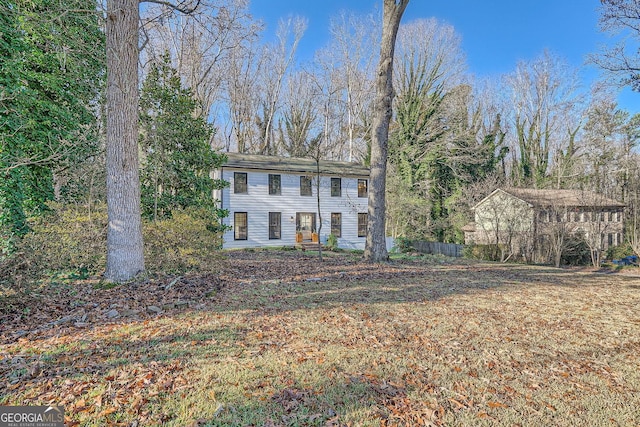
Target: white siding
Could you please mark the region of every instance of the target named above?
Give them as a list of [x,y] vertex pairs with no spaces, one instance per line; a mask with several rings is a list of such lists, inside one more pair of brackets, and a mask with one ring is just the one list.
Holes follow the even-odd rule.
[[[253,171],[224,167],[222,173],[222,178],[231,184],[221,193],[222,208],[229,210],[229,215],[223,222],[233,228],[234,212],[248,212],[248,231],[247,240],[234,240],[233,229],[224,234],[224,248],[240,248],[266,246],[294,246],[295,242],[296,212],[316,213],[316,227],[319,228],[319,220],[317,216],[317,184],[314,176],[313,185],[313,196],[300,196],[300,174],[271,171]],[[342,236],[338,241],[339,248],[364,249],[365,237],[357,237],[357,213],[367,213],[367,197],[359,198],[357,192],[357,178],[342,178],[342,197],[331,197],[330,176],[321,177],[320,193],[323,228],[320,232],[320,239],[324,244],[331,231],[331,213],[342,212]],[[269,239],[269,212],[281,212],[281,239]],[[234,194],[234,172],[247,172],[247,194]],[[271,195],[268,192],[268,174],[281,174],[281,195]]]

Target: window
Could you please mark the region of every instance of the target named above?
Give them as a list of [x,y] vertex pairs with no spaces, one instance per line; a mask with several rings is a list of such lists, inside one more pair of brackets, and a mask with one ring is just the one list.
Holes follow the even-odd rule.
[[609,233],[608,236],[608,245],[609,247],[613,246],[614,239],[614,235],[611,233]]
[[248,236],[247,230],[248,228],[248,223],[247,212],[234,212],[234,240],[247,240]]
[[269,212],[269,239],[281,239],[281,212]]
[[268,182],[269,188],[269,194],[272,195],[280,195],[281,193],[281,175],[269,174],[269,184]]
[[334,197],[341,197],[341,178],[331,178],[331,196]]
[[365,237],[367,234],[367,230],[368,214],[366,213],[358,213],[358,237]]
[[235,172],[234,175],[234,193],[238,194],[247,193],[247,173]]
[[331,234],[339,238],[341,237],[341,224],[342,214],[340,213],[331,213]]
[[608,213],[608,222],[613,222],[613,213],[614,212],[610,211]]
[[300,176],[300,195],[303,196],[312,196],[312,178],[309,176]]
[[358,197],[367,197],[368,195],[368,181],[365,179],[358,179]]

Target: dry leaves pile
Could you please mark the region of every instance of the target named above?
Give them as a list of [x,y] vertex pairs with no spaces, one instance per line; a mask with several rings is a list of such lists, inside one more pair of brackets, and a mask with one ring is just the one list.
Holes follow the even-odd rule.
[[93,280],[53,286],[37,298],[5,305],[0,320],[0,404],[64,404],[68,425],[106,425],[137,426],[158,425],[351,426],[536,425],[640,426],[640,280],[634,277],[536,267],[472,263],[412,256],[383,265],[370,265],[349,254],[327,256],[322,264],[307,253],[265,251],[229,253],[218,274],[151,278],[110,289],[100,289]]

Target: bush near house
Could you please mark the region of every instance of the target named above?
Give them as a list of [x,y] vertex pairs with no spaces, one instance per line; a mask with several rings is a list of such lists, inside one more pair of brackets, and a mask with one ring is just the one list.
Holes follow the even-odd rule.
[[[41,280],[55,276],[57,280],[84,278],[102,273],[106,260],[106,240],[107,212],[105,204],[94,206],[90,209],[84,206],[56,204],[52,203],[48,214],[32,220],[30,226],[33,230],[16,243],[15,251],[0,261],[0,292],[7,294],[27,294],[33,291]],[[150,272],[183,272],[188,270],[209,271],[216,268],[219,258],[216,253],[221,246],[221,236],[216,224],[212,224],[210,215],[201,209],[191,208],[173,212],[171,218],[155,221],[146,221],[142,224],[145,247],[146,268]]]

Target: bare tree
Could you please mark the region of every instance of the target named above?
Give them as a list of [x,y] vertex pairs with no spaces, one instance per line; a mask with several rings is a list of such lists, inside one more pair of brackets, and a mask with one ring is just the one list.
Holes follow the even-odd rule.
[[371,15],[360,16],[343,12],[331,20],[330,29],[332,40],[328,47],[324,49],[316,56],[316,60],[323,69],[331,68],[332,72],[325,75],[341,86],[340,99],[333,100],[340,103],[340,115],[344,117],[342,137],[336,143],[346,143],[345,146],[336,147],[334,157],[341,160],[353,161],[362,155],[366,148],[362,143],[370,129],[363,125],[362,117],[368,112],[374,96],[375,45],[380,23]]
[[143,18],[142,34],[145,38],[142,43],[144,47],[141,53],[143,67],[166,54],[171,57],[172,65],[178,72],[185,87],[190,88],[200,105],[200,116],[208,117],[211,113],[211,109],[219,98],[223,83],[227,75],[227,68],[232,56],[238,51],[242,51],[256,39],[261,27],[260,23],[253,20],[249,14],[247,0],[198,0],[198,13],[183,14],[162,2],[146,9]]
[[285,21],[281,21],[277,34],[278,42],[275,46],[266,47],[264,51],[265,59],[264,65],[261,69],[261,76],[263,85],[261,93],[263,97],[261,101],[262,116],[258,118],[261,135],[261,140],[257,151],[261,154],[275,154],[277,149],[274,143],[275,120],[280,101],[283,83],[288,72],[293,63],[298,45],[307,27],[307,21],[299,16]]
[[571,237],[574,232],[575,227],[570,224],[572,213],[568,207],[559,202],[547,209],[544,213],[548,218],[544,225],[545,229],[540,231],[546,238],[553,263],[556,267],[560,267],[562,257],[569,248],[573,245],[574,241]]
[[226,150],[231,152],[231,146],[234,145],[238,153],[246,153],[258,139],[255,123],[255,116],[259,100],[258,85],[258,78],[262,66],[261,55],[257,45],[252,44],[241,49],[234,50],[231,55],[227,70],[226,89],[226,102],[228,106],[229,128],[224,134]]
[[514,130],[511,142],[514,168],[513,172],[519,185],[540,187],[549,174],[551,155],[556,147],[562,146],[564,138],[568,136],[565,125],[568,120],[568,115],[580,100],[577,94],[577,74],[562,59],[545,51],[542,56],[530,63],[524,62],[519,63],[515,72],[507,77],[507,84],[511,97],[512,122]]
[[475,218],[478,236],[475,243],[494,245],[496,258],[501,262],[505,262],[522,253],[526,254],[531,251],[535,232],[534,225],[533,211],[528,203],[497,192],[493,197],[488,198],[481,205],[476,207]]
[[364,258],[370,262],[379,262],[388,260],[388,253],[386,247],[385,222],[386,218],[385,212],[386,170],[388,147],[389,126],[392,114],[392,103],[394,95],[393,84],[393,63],[396,39],[400,21],[410,0],[383,0],[383,20],[381,44],[378,71],[376,82],[376,98],[372,134],[370,185],[368,197],[368,218],[367,233]]
[[592,55],[590,60],[605,70],[616,83],[622,86],[631,86],[635,91],[640,91],[640,56],[637,49],[637,43],[640,39],[640,3],[636,0],[601,0],[601,12],[600,25],[603,30],[615,35],[622,35],[619,43],[612,47],[604,49],[599,55]]
[[279,139],[278,144],[278,153],[286,154],[292,157],[323,157],[323,153],[320,147],[320,142],[322,138],[318,121],[318,110],[321,104],[317,100],[318,94],[313,85],[313,78],[306,72],[302,71],[293,74],[288,80],[287,89],[284,94],[284,99],[283,113],[278,126]]

